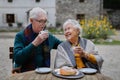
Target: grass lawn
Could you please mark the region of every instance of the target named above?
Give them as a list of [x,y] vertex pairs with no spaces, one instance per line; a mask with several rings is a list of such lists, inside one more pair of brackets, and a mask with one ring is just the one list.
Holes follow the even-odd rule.
[[120,41],[113,40],[112,42],[108,42],[104,41],[100,42],[94,42],[95,44],[106,45],[120,45]]

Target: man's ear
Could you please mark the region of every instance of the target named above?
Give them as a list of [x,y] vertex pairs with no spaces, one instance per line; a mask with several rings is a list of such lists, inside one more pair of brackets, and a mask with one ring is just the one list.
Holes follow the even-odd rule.
[[33,21],[34,20],[30,18],[30,22],[32,23]]

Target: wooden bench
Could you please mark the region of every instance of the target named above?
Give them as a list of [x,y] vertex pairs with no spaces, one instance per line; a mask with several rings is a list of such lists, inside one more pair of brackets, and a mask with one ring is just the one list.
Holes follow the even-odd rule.
[[13,67],[14,59],[13,57],[14,53],[14,47],[9,47],[9,59],[12,59],[12,71],[13,75],[15,73],[20,73],[20,68],[15,68]]

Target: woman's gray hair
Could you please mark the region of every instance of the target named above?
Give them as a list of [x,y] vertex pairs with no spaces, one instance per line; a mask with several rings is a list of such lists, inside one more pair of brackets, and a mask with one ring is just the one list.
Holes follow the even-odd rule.
[[74,28],[75,27],[77,29],[79,29],[80,33],[78,34],[82,35],[82,28],[80,24],[77,20],[71,19],[67,19],[69,20],[65,21],[64,25],[63,23],[63,27],[64,29],[67,24],[72,24]]
[[43,14],[44,13],[47,17],[47,12],[43,9],[39,7],[34,7],[36,8],[33,8],[30,12],[29,18],[37,18],[39,14]]

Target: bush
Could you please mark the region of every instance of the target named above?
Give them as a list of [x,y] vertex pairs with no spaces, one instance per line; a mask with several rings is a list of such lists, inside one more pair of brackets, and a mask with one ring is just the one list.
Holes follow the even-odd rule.
[[63,34],[63,29],[62,28],[50,27],[48,28],[49,32],[50,32],[54,34]]
[[84,20],[80,22],[81,25],[83,29],[83,35],[82,33],[83,37],[90,39],[106,39],[110,36],[108,35],[111,35],[115,33],[115,31],[116,30],[112,29],[112,26],[109,22],[106,17],[104,17],[101,19],[95,18],[87,20]]

